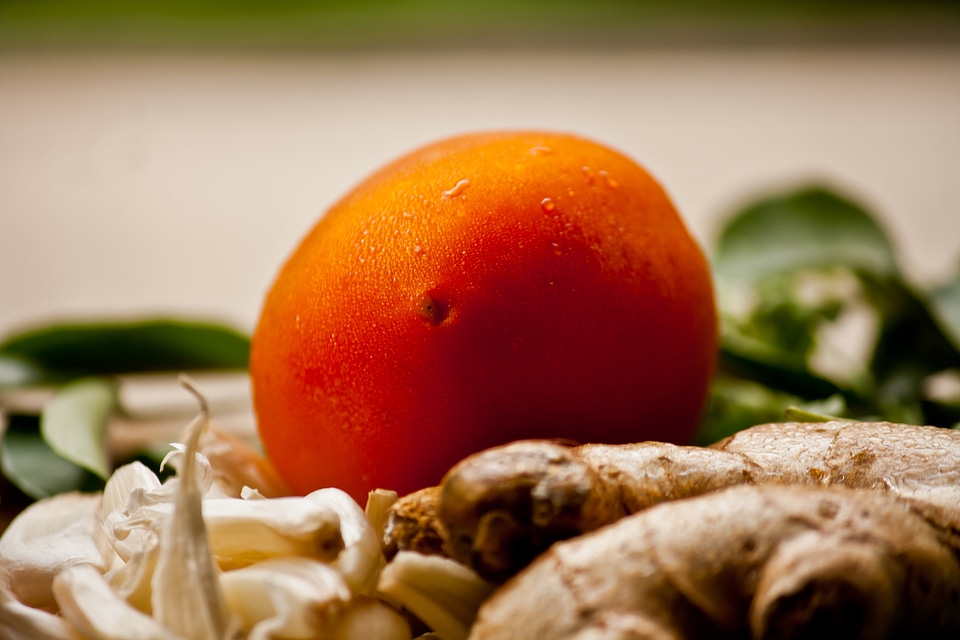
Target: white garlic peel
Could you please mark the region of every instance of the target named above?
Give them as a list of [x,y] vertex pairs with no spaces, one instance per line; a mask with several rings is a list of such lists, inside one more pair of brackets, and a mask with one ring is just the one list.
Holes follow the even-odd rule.
[[[342,490],[324,489],[303,497],[275,498],[277,487],[225,487],[218,478],[251,477],[249,471],[213,468],[211,460],[195,451],[208,416],[201,398],[201,412],[168,458],[178,474],[162,484],[153,472],[138,462],[116,469],[101,494],[69,494],[39,501],[19,515],[0,538],[0,639],[51,639],[268,640],[375,638],[386,640],[411,640],[411,627],[396,606],[402,606],[421,618],[443,640],[464,638],[480,603],[491,588],[465,568],[450,561],[401,555],[386,565],[379,546],[386,511],[397,498],[393,491],[372,491],[365,511]],[[214,458],[217,465],[255,463],[253,450]]]
[[228,640],[233,634],[234,622],[227,609],[218,578],[219,571],[212,556],[202,511],[202,490],[196,479],[199,466],[201,473],[209,468],[194,464],[200,436],[208,420],[208,409],[204,400],[189,383],[186,388],[196,395],[202,410],[187,430],[184,464],[178,470],[179,480],[173,490],[173,510],[159,525],[158,554],[150,583],[152,612],[153,618],[164,628],[187,640]]

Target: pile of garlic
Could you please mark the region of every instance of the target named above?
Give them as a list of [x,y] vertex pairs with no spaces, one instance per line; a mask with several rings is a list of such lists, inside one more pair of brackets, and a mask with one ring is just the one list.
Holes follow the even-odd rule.
[[411,618],[431,630],[420,638],[465,639],[480,604],[492,588],[464,567],[446,559],[403,552],[386,565],[379,546],[387,510],[397,495],[386,491],[372,492],[365,511],[344,492],[324,488],[304,497],[267,498],[260,492],[270,484],[257,471],[256,456],[228,439],[209,438],[200,453],[200,441],[209,417],[204,401],[198,396],[202,410],[166,460],[178,474],[162,484],[153,472],[136,461],[114,471],[101,494],[69,494],[39,501],[18,516],[0,538],[0,637],[15,640],[39,639],[174,640],[369,638],[411,640]]

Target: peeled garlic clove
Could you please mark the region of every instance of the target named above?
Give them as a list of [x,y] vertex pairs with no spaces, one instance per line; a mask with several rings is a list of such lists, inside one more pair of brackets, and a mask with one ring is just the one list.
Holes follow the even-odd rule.
[[401,605],[413,613],[429,627],[443,640],[466,640],[479,608],[495,587],[478,577],[473,571],[455,561],[439,556],[429,556],[409,551],[400,551],[381,573],[378,590],[391,600]]
[[48,612],[25,605],[16,598],[11,591],[5,588],[0,588],[0,638],[7,640],[36,640],[40,638],[47,640],[86,640],[73,627],[62,618]]
[[369,595],[375,589],[382,560],[379,538],[364,512],[350,496],[341,490],[333,488],[327,488],[310,493],[305,499],[330,508],[338,515],[344,548],[335,561],[335,566],[340,569],[354,594]]
[[398,495],[396,491],[392,491],[381,489],[377,489],[369,492],[366,506],[365,507],[365,513],[376,533],[378,540],[382,540],[386,529],[390,507],[398,500]]
[[0,538],[0,584],[6,583],[17,598],[26,605],[55,611],[56,606],[52,590],[53,576],[63,569],[78,564],[91,564],[102,572],[107,570],[107,559],[112,553],[100,532],[99,515],[100,495],[69,493],[36,502],[16,517]]
[[[343,548],[340,519],[331,507],[303,498],[280,498],[267,500],[228,498],[210,498],[202,501],[201,509],[211,550],[222,570],[229,570],[239,568],[273,557],[300,555],[332,562]],[[113,529],[118,538],[123,539],[135,531],[145,528],[152,529],[169,517],[173,506],[160,504],[142,508],[125,521],[116,524]]]
[[381,640],[411,640],[412,635],[409,623],[398,611],[381,600],[375,598],[362,596],[354,599],[341,618],[330,640],[356,640],[360,638],[367,638]]
[[203,516],[207,524],[213,552],[223,570],[238,568],[272,557],[303,556],[328,561],[334,560],[344,547],[340,519],[331,507],[301,498],[278,498],[267,500],[217,499],[203,501]]
[[114,592],[101,574],[91,565],[75,565],[59,573],[54,580],[53,589],[62,617],[91,640],[176,640],[176,636],[163,629],[150,617],[136,610]]
[[220,575],[220,584],[229,608],[240,615],[242,629],[249,633],[248,640],[282,638],[291,640],[298,639],[326,638],[351,598],[350,590],[343,577],[335,568],[321,562],[304,558],[276,558]]

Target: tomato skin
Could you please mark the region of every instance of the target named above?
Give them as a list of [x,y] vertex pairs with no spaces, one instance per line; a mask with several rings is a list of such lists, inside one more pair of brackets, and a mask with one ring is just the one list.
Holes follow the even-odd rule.
[[467,135],[420,149],[377,172],[333,207],[316,225],[285,264],[268,295],[252,343],[251,374],[259,428],[268,455],[294,490],[303,493],[325,486],[339,486],[363,504],[367,491],[380,487],[405,493],[437,483],[453,463],[480,449],[523,438],[561,438],[583,442],[624,442],[650,440],[689,443],[701,412],[716,355],[716,321],[709,267],[663,190],[644,170],[618,153],[577,137],[537,132]]

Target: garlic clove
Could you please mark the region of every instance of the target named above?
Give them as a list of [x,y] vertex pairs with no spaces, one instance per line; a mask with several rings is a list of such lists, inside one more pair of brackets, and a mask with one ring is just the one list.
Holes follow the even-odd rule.
[[408,609],[434,631],[441,640],[465,640],[480,606],[493,591],[494,586],[478,577],[472,570],[450,559],[438,556],[429,556],[410,551],[400,551],[381,573],[378,590],[394,602]]
[[19,601],[10,590],[0,587],[0,638],[7,640],[36,640],[40,638],[47,640],[86,640],[67,621],[60,617],[43,610],[31,607]]
[[377,489],[369,492],[366,506],[365,507],[365,514],[376,532],[378,540],[382,540],[386,529],[390,507],[398,500],[398,495],[396,491],[392,491],[381,489]]
[[100,533],[99,518],[100,494],[67,493],[34,503],[15,518],[0,538],[0,585],[6,584],[20,601],[29,606],[55,611],[56,606],[52,591],[53,576],[64,568],[79,564],[90,564],[102,572],[107,570],[108,558],[112,553]]
[[[211,550],[221,570],[237,569],[269,558],[296,555],[333,561],[343,548],[340,519],[332,508],[319,502],[302,498],[249,499],[229,498],[209,498],[202,500],[200,507]],[[175,511],[171,504],[156,504],[142,507],[126,519],[114,524],[113,531],[119,541],[144,530],[153,531]]]
[[409,624],[402,614],[381,600],[375,598],[361,596],[355,598],[345,612],[332,635],[330,640],[356,640],[362,638],[382,640],[411,640],[412,634]]
[[340,489],[327,488],[313,492],[306,496],[305,500],[328,507],[336,513],[339,519],[344,548],[334,562],[335,566],[342,572],[353,593],[359,595],[370,595],[375,589],[383,558],[380,548],[380,540],[365,513],[349,495]]
[[329,565],[315,560],[288,557],[272,559],[220,575],[220,584],[229,609],[239,614],[242,630],[249,634],[248,640],[281,638],[288,640],[327,638],[350,601],[351,593],[341,573]]
[[90,640],[177,640],[177,636],[165,630],[150,617],[136,610],[114,592],[99,571],[92,566],[80,564],[66,569],[58,574],[54,580],[53,589],[62,617]]

